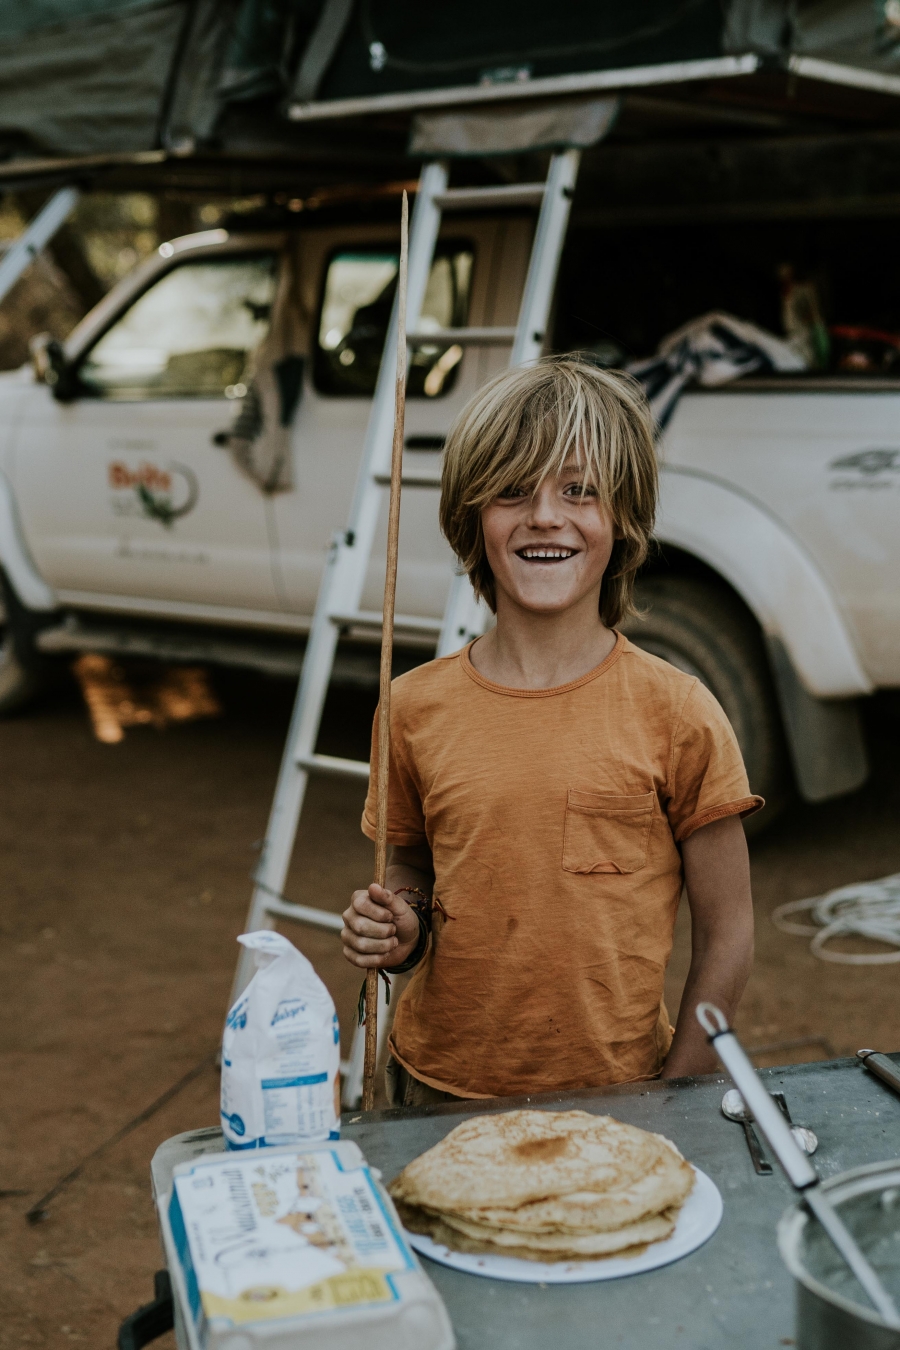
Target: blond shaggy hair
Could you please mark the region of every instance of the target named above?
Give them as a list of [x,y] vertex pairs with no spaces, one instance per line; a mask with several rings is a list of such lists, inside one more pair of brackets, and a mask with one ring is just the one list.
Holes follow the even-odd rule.
[[647,557],[657,501],[657,465],[652,417],[641,388],[627,375],[603,370],[576,357],[546,358],[533,366],[511,368],[485,384],[461,411],[448,435],[443,462],[440,511],[440,526],[477,593],[494,611],[497,605],[494,578],[487,560],[480,512],[502,492],[514,486],[534,490],[548,474],[559,472],[573,453],[583,470],[583,483],[594,488],[601,503],[611,512],[618,537],[602,584],[599,609],[603,623],[612,628],[633,612],[634,575]]

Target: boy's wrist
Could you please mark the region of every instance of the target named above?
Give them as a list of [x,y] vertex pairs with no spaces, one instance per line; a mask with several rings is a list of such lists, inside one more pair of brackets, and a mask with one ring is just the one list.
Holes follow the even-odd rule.
[[[411,947],[408,947],[407,954],[395,964],[383,967],[389,972],[396,974],[404,973],[414,968],[422,959],[426,951],[430,934],[430,927],[424,917],[418,910],[414,911],[417,922],[417,933]],[[407,944],[403,944],[400,949],[401,952]]]

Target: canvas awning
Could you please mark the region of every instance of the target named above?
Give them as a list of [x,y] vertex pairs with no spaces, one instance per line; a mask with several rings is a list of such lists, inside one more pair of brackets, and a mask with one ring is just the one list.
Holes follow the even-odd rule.
[[453,5],[423,6],[419,0],[32,0],[27,6],[5,6],[0,17],[0,185],[38,179],[51,183],[73,176],[123,186],[186,186],[198,191],[257,192],[264,184],[301,193],[352,178],[371,183],[416,174],[408,149],[412,118],[423,110],[488,109],[591,94],[623,95],[614,138],[641,139],[704,134],[793,136],[891,131],[900,124],[900,0],[631,0],[572,0],[563,7],[536,0],[454,0]]

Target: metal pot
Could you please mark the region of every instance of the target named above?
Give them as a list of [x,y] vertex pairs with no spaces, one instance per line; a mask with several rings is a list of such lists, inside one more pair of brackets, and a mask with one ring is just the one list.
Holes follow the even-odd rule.
[[[900,1333],[886,1325],[870,1305],[821,1228],[799,1202],[786,1211],[778,1226],[778,1241],[781,1255],[796,1281],[796,1345],[801,1350],[900,1350]],[[879,1274],[896,1291],[900,1266],[900,1160],[855,1167],[821,1183],[823,1189]]]

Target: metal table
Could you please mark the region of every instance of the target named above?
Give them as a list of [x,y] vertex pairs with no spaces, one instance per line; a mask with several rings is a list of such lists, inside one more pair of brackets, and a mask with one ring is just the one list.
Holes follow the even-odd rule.
[[[555,1109],[583,1109],[664,1134],[717,1183],[726,1205],[721,1227],[704,1247],[671,1266],[626,1279],[589,1284],[545,1287],[510,1283],[466,1275],[423,1259],[422,1263],[446,1302],[461,1350],[593,1350],[622,1345],[632,1350],[682,1346],[697,1350],[720,1350],[725,1345],[764,1350],[793,1343],[793,1289],[775,1244],[775,1224],[794,1195],[778,1171],[765,1178],[754,1173],[741,1127],[721,1117],[719,1106],[730,1079],[711,1076],[596,1090],[434,1107],[416,1111],[386,1111],[344,1116],[343,1137],[354,1140],[387,1180],[467,1116],[528,1106]],[[814,1129],[821,1143],[813,1161],[823,1179],[853,1166],[900,1156],[900,1099],[852,1059],[759,1071],[768,1089],[784,1090],[794,1121]]]

